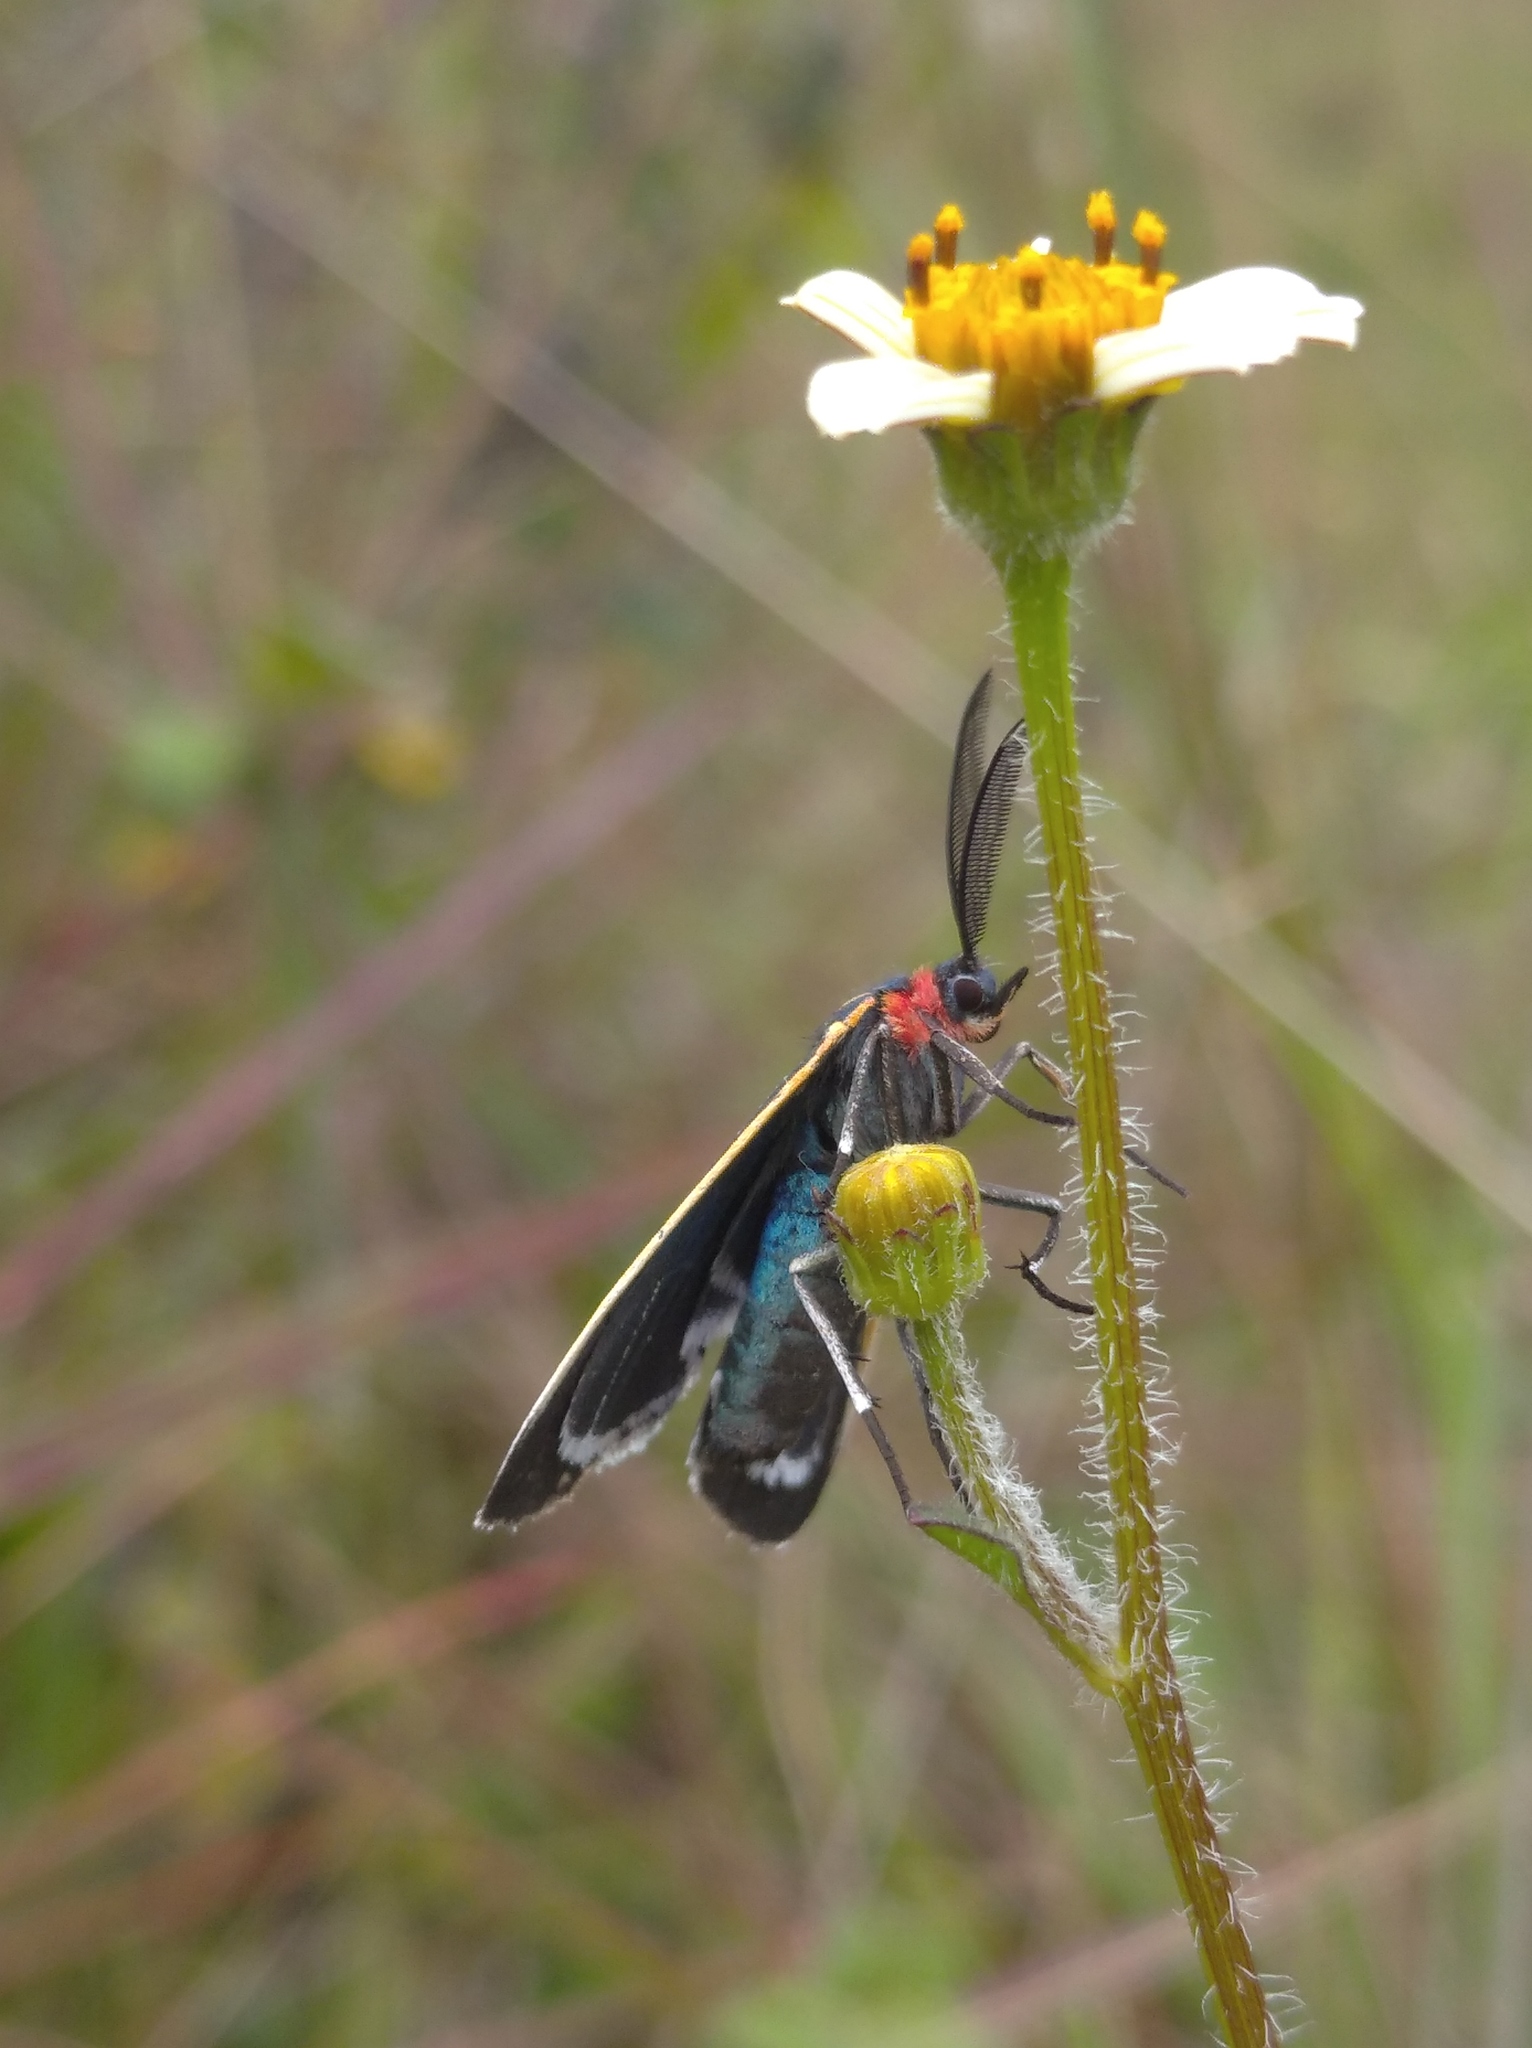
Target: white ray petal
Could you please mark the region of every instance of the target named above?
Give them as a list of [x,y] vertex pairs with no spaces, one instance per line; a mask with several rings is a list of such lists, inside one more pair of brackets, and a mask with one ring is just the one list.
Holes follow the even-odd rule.
[[913,328],[905,316],[902,302],[875,280],[851,270],[836,270],[813,277],[795,294],[780,301],[783,306],[804,311],[874,357],[912,359],[915,352]]
[[1354,299],[1328,296],[1294,273],[1268,268],[1230,271],[1168,295],[1158,326],[1103,337],[1095,345],[1093,396],[1099,401],[1124,400],[1170,380],[1217,371],[1240,373],[1287,359],[1306,339],[1354,347],[1362,306]]
[[1168,293],[1159,325],[1182,329],[1216,323],[1288,319],[1294,323],[1301,339],[1335,339],[1348,346],[1354,346],[1357,322],[1364,310],[1357,300],[1327,295],[1296,273],[1273,267],[1253,266],[1225,272]]
[[1244,374],[1254,367],[1277,363],[1296,352],[1299,340],[1289,328],[1261,343],[1246,334],[1235,339],[1225,334],[1153,337],[1157,329],[1105,337],[1095,345],[1093,398],[1099,402],[1126,400],[1169,382],[1216,371]]
[[871,356],[822,366],[810,380],[807,403],[810,417],[823,434],[838,439],[857,432],[880,432],[892,426],[948,420],[976,423],[989,419],[993,398],[993,377],[988,371],[955,374],[923,361]]

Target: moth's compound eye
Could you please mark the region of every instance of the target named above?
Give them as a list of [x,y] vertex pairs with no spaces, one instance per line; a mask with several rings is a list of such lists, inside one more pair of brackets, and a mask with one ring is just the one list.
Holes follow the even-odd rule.
[[978,977],[970,974],[960,974],[953,978],[951,986],[951,1000],[955,1009],[962,1014],[971,1014],[983,1009],[990,993]]

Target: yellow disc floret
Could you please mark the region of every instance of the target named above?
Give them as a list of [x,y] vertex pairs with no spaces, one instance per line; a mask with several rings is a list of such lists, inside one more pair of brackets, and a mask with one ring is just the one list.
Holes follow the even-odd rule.
[[1160,260],[1168,230],[1158,216],[1147,210],[1141,210],[1134,220],[1133,235],[1139,246],[1141,258],[1141,273],[1146,284],[1154,285],[1159,277]]
[[935,240],[930,234],[920,233],[913,237],[907,246],[907,294],[909,302],[919,307],[929,304],[929,276],[935,253]]
[[1110,193],[1104,189],[1091,194],[1086,207],[1086,221],[1092,232],[1094,243],[1094,262],[1100,268],[1112,263],[1117,219],[1115,205]]
[[1030,245],[988,264],[957,263],[956,248],[963,217],[954,205],[941,209],[933,239],[915,238],[935,255],[917,268],[913,242],[906,302],[918,356],[953,372],[988,370],[995,376],[993,420],[1028,425],[1072,403],[1088,401],[1092,392],[1094,343],[1104,335],[1158,325],[1165,296],[1176,279],[1159,268],[1167,230],[1155,214],[1140,211],[1133,226],[1142,261],[1127,265],[1112,258],[1118,216],[1109,192],[1091,194],[1085,214],[1094,239],[1094,262],[1063,256]]
[[935,224],[935,246],[937,263],[948,270],[955,266],[959,237],[965,224],[961,210],[954,204],[949,203],[938,213]]

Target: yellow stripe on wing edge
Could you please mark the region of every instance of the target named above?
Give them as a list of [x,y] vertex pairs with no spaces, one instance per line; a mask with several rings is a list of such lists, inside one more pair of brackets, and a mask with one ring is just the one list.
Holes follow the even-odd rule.
[[601,1301],[554,1372],[518,1433],[518,1439],[526,1433],[548,1405],[582,1351],[589,1337],[671,1232],[796,1091],[818,1070],[831,1050],[843,1041],[878,1003],[876,995],[866,996],[849,1014],[832,1022],[825,1030],[810,1058],[783,1082],[781,1086],[661,1226]]

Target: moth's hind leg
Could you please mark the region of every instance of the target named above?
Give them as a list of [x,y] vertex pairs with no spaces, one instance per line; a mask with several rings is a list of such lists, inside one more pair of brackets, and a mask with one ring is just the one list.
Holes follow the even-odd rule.
[[976,1514],[980,1512],[969,1491],[963,1469],[937,1415],[924,1363],[912,1327],[907,1321],[900,1319],[896,1325],[901,1343],[911,1367],[929,1438],[945,1470],[954,1493],[970,1512]]
[[1042,1240],[1034,1253],[1024,1258],[1016,1268],[1041,1297],[1066,1312],[1079,1315],[1094,1315],[1094,1304],[1078,1302],[1058,1294],[1043,1281],[1037,1269],[1050,1255],[1057,1245],[1062,1223],[1063,1205],[1055,1197],[980,1183],[979,1190],[982,1199],[1003,1207],[1044,1216],[1048,1219]]
[[851,1405],[868,1429],[890,1473],[903,1508],[909,1512],[913,1499],[896,1455],[877,1416],[875,1400],[861,1378],[857,1365],[833,1316],[815,1294],[811,1283],[813,1275],[837,1270],[840,1256],[833,1246],[825,1246],[794,1259],[790,1266],[793,1284],[804,1309],[829,1354],[846,1389]]

